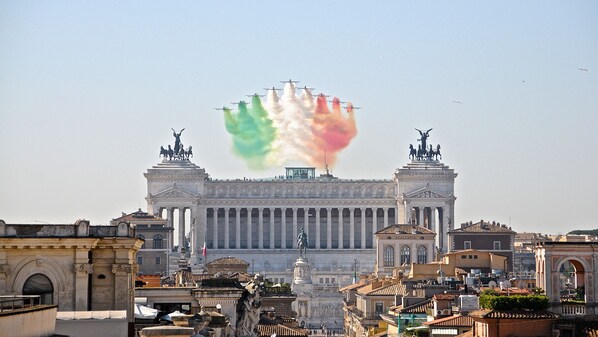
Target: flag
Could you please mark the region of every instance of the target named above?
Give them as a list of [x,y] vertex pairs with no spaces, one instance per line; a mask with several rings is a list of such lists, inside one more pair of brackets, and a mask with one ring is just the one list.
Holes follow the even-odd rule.
[[202,250],[202,254],[205,258],[207,254],[207,250],[206,243],[204,240],[204,244]]

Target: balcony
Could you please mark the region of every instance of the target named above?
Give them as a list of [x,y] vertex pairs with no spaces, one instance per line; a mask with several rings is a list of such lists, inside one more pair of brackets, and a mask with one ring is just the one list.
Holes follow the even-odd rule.
[[561,307],[561,314],[565,317],[581,317],[586,315],[586,306],[583,302],[579,304],[562,304]]

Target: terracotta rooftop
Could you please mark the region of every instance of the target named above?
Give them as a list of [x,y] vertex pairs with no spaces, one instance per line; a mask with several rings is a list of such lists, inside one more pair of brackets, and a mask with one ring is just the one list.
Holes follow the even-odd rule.
[[454,300],[454,299],[459,296],[455,294],[436,294],[432,297],[438,300]]
[[402,294],[405,288],[405,286],[395,281],[395,283],[391,283],[391,281],[374,281],[365,286],[357,289],[357,293],[364,295],[389,295]]
[[307,336],[307,331],[303,329],[296,329],[280,324],[268,319],[261,318],[259,322],[257,327],[258,331],[260,337],[269,337],[274,335],[278,337],[286,337]]
[[381,287],[370,292],[368,295],[391,295],[404,294],[404,293],[406,289],[405,285],[399,283],[395,283],[390,285]]
[[483,220],[477,223],[465,223],[461,224],[461,228],[451,230],[448,232],[467,232],[488,233],[505,233],[516,234],[516,232],[506,225],[494,222],[485,222]]
[[367,285],[365,282],[361,281],[360,282],[349,285],[344,287],[340,289],[339,288],[339,292],[348,291],[346,290],[351,290],[355,289],[360,288]]
[[412,305],[408,306],[404,308],[402,306],[392,307],[390,309],[394,308],[393,312],[394,311],[402,314],[407,313],[421,314],[425,314],[427,309],[432,309],[433,305],[432,298],[428,298]]
[[423,325],[427,325],[433,327],[471,327],[474,321],[473,318],[468,316],[455,315],[453,316],[446,317],[422,323]]
[[520,319],[557,319],[561,316],[548,311],[503,311],[483,309],[475,311],[469,313],[470,316],[476,318],[497,318]]
[[210,262],[207,264],[208,266],[221,265],[239,265],[250,266],[248,265],[250,264],[245,261],[235,257],[223,257],[225,258],[220,258]]

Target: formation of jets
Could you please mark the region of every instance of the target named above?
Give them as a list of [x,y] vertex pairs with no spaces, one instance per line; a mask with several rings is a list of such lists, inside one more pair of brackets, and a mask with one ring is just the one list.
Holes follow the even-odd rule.
[[[349,112],[354,110],[361,109],[361,107],[357,107],[352,104],[342,107]],[[282,83],[286,83],[295,84],[301,82],[296,80],[288,79],[290,80],[280,81]],[[328,100],[328,102],[333,103],[345,104],[345,101],[340,101],[338,98],[333,100]],[[310,92],[314,90],[314,87],[310,87],[304,86],[303,88],[299,88]],[[264,90],[281,91],[281,88],[272,87],[270,88],[264,88]],[[221,111],[230,110],[228,107],[224,106],[223,107],[215,108],[213,109]],[[244,101],[240,101],[238,102],[231,102],[231,104],[235,105],[244,104],[248,104]],[[260,95],[257,93],[249,95],[245,95],[248,97],[252,97],[256,96],[263,97],[266,95]],[[316,96],[319,97],[323,97],[327,98],[331,95],[325,95],[321,93]]]
[[585,68],[578,68],[579,71],[582,71],[587,72],[589,70]]

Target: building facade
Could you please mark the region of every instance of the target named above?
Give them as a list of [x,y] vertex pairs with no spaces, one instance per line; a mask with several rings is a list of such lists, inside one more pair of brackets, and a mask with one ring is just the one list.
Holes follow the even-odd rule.
[[432,262],[435,258],[435,250],[434,239],[436,235],[433,231],[423,227],[410,225],[392,225],[379,231],[375,235],[377,246],[376,263],[375,272],[378,277],[393,275],[394,269],[401,266],[408,267],[413,263],[420,264],[426,264]]
[[516,232],[507,227],[506,225],[494,222],[487,222],[482,220],[477,223],[463,223],[460,228],[451,230],[448,233],[450,244],[450,252],[456,251],[472,249],[480,251],[485,251],[507,257],[506,264],[498,268],[504,272],[513,272],[514,253],[515,249],[514,245]]
[[[208,261],[232,255],[251,263],[251,270],[267,277],[290,280],[294,262],[298,255],[296,238],[302,227],[308,236],[309,260],[315,270],[314,279],[334,279],[341,282],[350,282],[350,275],[357,271],[372,272],[376,257],[374,234],[383,228],[396,223],[409,223],[440,232],[439,237],[445,237],[454,216],[454,171],[432,157],[413,157],[411,162],[395,172],[391,179],[339,179],[327,173],[319,176],[313,167],[287,167],[285,174],[267,179],[238,179],[226,180],[212,179],[207,172],[187,158],[167,158],[146,171],[148,213],[164,217],[175,231],[167,240],[170,247],[175,247],[175,237],[179,243],[189,241],[191,266],[197,270],[205,263],[202,249],[205,243]],[[449,248],[445,239],[437,239],[436,246],[445,251]],[[359,258],[359,268],[353,262]]]
[[87,220],[79,220],[74,224],[63,225],[7,224],[0,220],[0,291],[5,295],[41,295],[42,304],[56,304],[59,311],[127,310],[129,320],[133,320],[134,288],[134,277],[136,273],[135,254],[143,244],[142,240],[135,239],[133,228],[127,223],[121,222],[114,226],[91,226]]
[[135,229],[135,233],[137,238],[144,240],[142,247],[137,253],[136,257],[136,261],[139,268],[139,273],[143,275],[171,274],[177,270],[176,262],[178,262],[176,258],[168,265],[170,258],[171,252],[168,248],[167,240],[173,231],[172,227],[168,226],[168,221],[155,215],[140,210],[127,214],[123,213],[121,217],[116,218],[111,221],[111,225],[115,225],[121,222],[129,222]]

